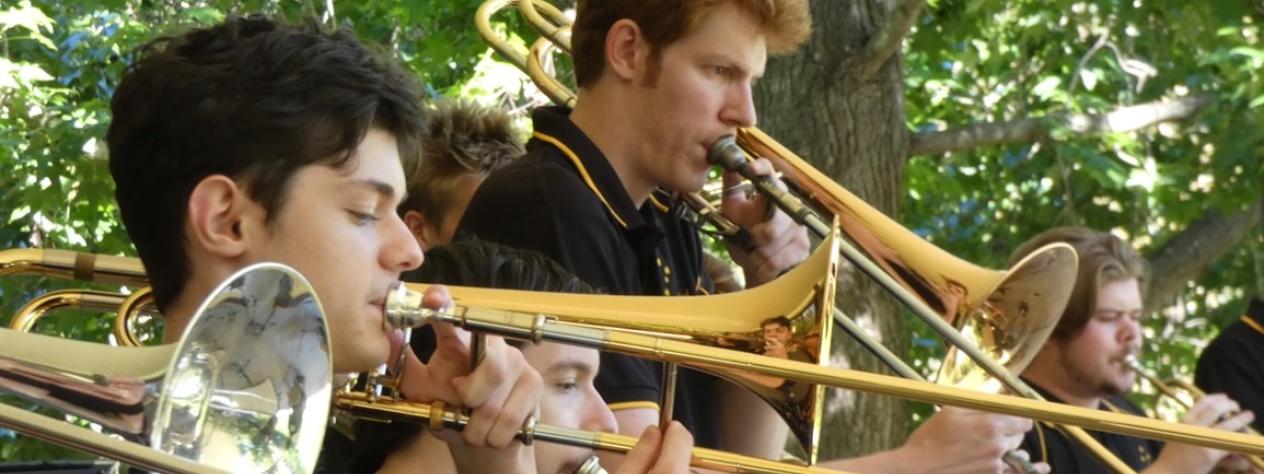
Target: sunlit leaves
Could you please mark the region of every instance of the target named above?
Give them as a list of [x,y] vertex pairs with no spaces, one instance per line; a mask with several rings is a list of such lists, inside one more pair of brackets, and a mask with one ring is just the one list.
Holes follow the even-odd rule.
[[[917,134],[977,122],[994,122],[1071,113],[1104,113],[1122,106],[1206,94],[1216,100],[1192,119],[1137,132],[1082,139],[1073,129],[1057,128],[1042,142],[911,158],[902,219],[943,247],[969,260],[999,267],[1018,244],[1035,233],[1057,225],[1085,225],[1126,235],[1144,251],[1151,251],[1212,209],[1230,213],[1264,198],[1264,114],[1264,84],[1261,80],[1264,52],[1259,41],[1259,14],[1246,2],[1031,0],[944,0],[926,12],[905,52],[908,126]],[[1169,310],[1148,324],[1152,334],[1162,338],[1148,363],[1188,369],[1200,346],[1254,288],[1264,288],[1264,267],[1243,246],[1212,266],[1205,274],[1182,300],[1179,311]]]

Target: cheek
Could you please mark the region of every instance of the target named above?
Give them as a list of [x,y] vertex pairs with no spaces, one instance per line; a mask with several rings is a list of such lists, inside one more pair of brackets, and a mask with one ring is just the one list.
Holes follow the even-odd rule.
[[577,428],[578,411],[577,402],[567,395],[546,393],[541,399],[539,403],[540,411],[540,422],[546,424],[571,428]]

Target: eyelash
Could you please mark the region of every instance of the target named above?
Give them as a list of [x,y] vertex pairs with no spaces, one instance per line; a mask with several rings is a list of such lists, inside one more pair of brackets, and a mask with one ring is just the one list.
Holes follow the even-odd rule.
[[578,384],[574,382],[563,382],[555,384],[557,388],[564,392],[572,392],[578,390]]
[[374,223],[380,220],[377,216],[352,210],[348,210],[357,225],[362,226],[366,226],[372,223]]

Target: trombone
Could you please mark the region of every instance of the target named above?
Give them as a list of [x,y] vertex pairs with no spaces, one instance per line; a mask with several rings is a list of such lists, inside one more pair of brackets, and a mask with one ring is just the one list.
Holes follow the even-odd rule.
[[[126,318],[131,325],[139,314],[151,311],[147,288],[128,295],[81,290],[61,290],[35,299],[25,305],[13,324],[16,331],[0,330],[0,344],[16,348],[17,353],[0,355],[0,392],[20,389],[7,383],[6,361],[13,359],[38,370],[39,377],[51,378],[66,374],[94,374],[78,376],[90,385],[101,379],[102,367],[130,367],[139,364],[153,367],[124,371],[127,376],[145,380],[151,392],[169,393],[177,388],[223,391],[206,380],[179,379],[179,388],[162,378],[162,368],[173,365],[164,363],[175,352],[182,361],[207,357],[184,346],[210,351],[203,340],[189,341],[190,334],[215,337],[226,323],[241,330],[253,312],[234,309],[234,314],[208,302],[194,317],[180,349],[172,345],[140,348],[133,326],[117,326]],[[219,473],[240,467],[245,461],[224,456],[226,447],[251,445],[263,432],[216,436],[214,449],[203,449],[209,455],[185,450],[174,454],[139,448],[134,443],[77,428],[0,403],[0,424],[31,436],[119,460],[140,467],[170,472]],[[47,249],[0,250],[0,276],[28,274],[135,285],[147,282],[142,266],[134,259]],[[343,390],[334,393],[332,407],[355,418],[425,424],[461,430],[469,418],[458,409],[437,403],[416,403],[380,395],[379,386],[389,393],[395,383],[387,377],[373,377],[363,391]],[[114,332],[129,332],[131,337],[118,339],[123,347],[110,348],[103,345],[17,332],[27,332],[41,316],[56,310],[69,307],[119,312]],[[703,448],[694,448],[691,466],[718,471],[769,474],[824,474],[838,471],[774,461]],[[617,434],[589,432],[541,424],[523,428],[518,437],[528,443],[534,439],[620,453],[629,452],[638,439]],[[320,418],[320,433],[309,434],[305,427],[299,448],[304,464],[285,468],[299,473],[312,471],[323,433],[329,398],[327,384],[315,397],[308,397],[300,421]],[[109,426],[109,413],[97,413],[100,408],[79,408],[68,405],[46,392],[28,394],[28,398]],[[279,354],[274,340],[303,339],[290,335],[275,337],[266,350],[281,361],[306,360],[314,349],[300,346],[295,354]],[[112,428],[133,441],[144,441],[144,423]],[[605,474],[593,460],[581,467],[577,474]],[[186,440],[197,436],[183,431],[165,433],[166,438]],[[68,262],[99,262],[82,266],[78,272],[66,271]],[[91,365],[65,360],[70,354],[98,364]],[[262,299],[218,296],[219,300],[236,302]],[[237,332],[224,330],[221,340],[238,340]],[[238,404],[251,394],[239,394],[225,404]],[[261,352],[257,344],[243,350],[245,354]],[[318,381],[316,368],[309,367],[311,381]],[[294,289],[297,294],[311,294],[302,280],[302,290]],[[277,456],[267,453],[253,458],[272,459]],[[240,283],[225,283],[220,289],[236,287]],[[328,340],[319,345],[327,356]],[[318,412],[310,405],[324,406],[326,411]],[[180,428],[210,429],[206,425]],[[280,458],[295,458],[293,452]]]
[[[822,239],[830,232],[821,210],[837,217],[850,241],[839,241],[841,254],[942,336],[949,345],[938,379],[950,384],[967,384],[999,392],[1001,386],[1022,396],[1042,401],[1042,396],[1013,374],[1025,368],[1052,332],[1072,289],[1064,283],[1073,279],[1077,262],[1073,249],[1064,245],[1043,247],[1013,269],[1002,271],[979,268],[927,243],[834,182],[757,128],[739,129],[735,143],[721,150],[713,149],[709,160],[734,171],[744,169],[745,154],[767,158],[787,179],[787,186],[800,190],[811,201],[807,204],[775,187],[767,178],[746,177],[781,209]],[[479,8],[475,21],[478,31],[492,48],[528,75],[537,86],[558,105],[573,106],[577,96],[545,70],[543,57],[555,48],[570,51],[569,19],[543,0],[488,0]],[[525,53],[500,37],[490,25],[491,15],[513,3],[541,37]],[[866,334],[840,310],[828,308],[835,322],[896,373],[920,381],[915,371]],[[1061,427],[1115,472],[1131,474],[1131,469],[1078,426]],[[704,198],[687,195],[682,199],[728,237],[740,237],[744,231],[718,213]],[[816,462],[815,438],[798,435],[811,463]],[[1024,265],[1034,261],[1041,264],[1035,271]],[[717,155],[733,158],[716,163]],[[820,433],[818,418],[813,431]]]
[[[1158,397],[1167,397],[1183,409],[1188,410],[1199,400],[1206,396],[1205,392],[1188,380],[1176,378],[1165,381],[1156,374],[1145,369],[1135,356],[1129,356],[1125,362],[1143,378],[1153,385],[1158,392]],[[1247,461],[1258,469],[1264,470],[1264,458],[1257,456],[1246,456]],[[1252,428],[1248,427],[1243,432],[1253,435],[1258,436],[1261,434]],[[1194,400],[1191,402],[1182,397],[1179,391],[1183,391]]]
[[[721,337],[749,331],[750,322],[769,314],[788,314],[808,308],[824,287],[820,280],[832,278],[837,262],[837,231],[806,262],[773,282],[741,292],[711,296],[647,297],[581,295],[449,287],[457,307],[451,312],[436,312],[420,308],[420,299],[426,285],[402,284],[388,299],[387,321],[395,327],[413,327],[431,320],[446,321],[474,330],[537,341],[549,340],[725,370],[727,375],[762,374],[791,381],[867,391],[921,401],[997,412],[1051,422],[1076,424],[1093,429],[1217,448],[1264,456],[1264,438],[1247,435],[1004,395],[992,394],[893,377],[768,357],[701,343],[708,338],[721,347]],[[385,399],[339,395],[335,404],[341,409],[370,411],[398,406]],[[814,472],[792,465],[776,463],[785,469],[759,470],[740,465],[730,466],[736,472]],[[170,346],[136,349],[112,348],[122,354],[139,354],[138,350],[167,354]],[[87,360],[121,360],[101,348]],[[49,345],[42,342],[25,346],[47,358]],[[96,345],[21,334],[55,343]],[[704,316],[718,309],[732,316],[721,319]],[[218,319],[222,324],[239,319],[233,316]],[[7,261],[5,252],[0,252],[0,262]],[[0,423],[15,424],[12,420],[0,419]],[[76,446],[76,440],[59,440]],[[40,273],[38,265],[27,269]],[[797,293],[799,298],[785,297]]]

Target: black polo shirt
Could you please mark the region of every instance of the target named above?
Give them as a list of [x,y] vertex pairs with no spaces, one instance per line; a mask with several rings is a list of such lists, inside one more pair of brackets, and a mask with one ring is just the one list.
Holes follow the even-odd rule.
[[[458,227],[458,235],[471,235],[508,246],[541,251],[603,293],[626,295],[684,295],[709,293],[713,285],[702,270],[702,252],[697,229],[684,218],[680,203],[658,190],[638,209],[604,155],[569,118],[569,109],[548,106],[533,112],[534,132],[524,157],[491,174],[477,190]],[[658,408],[661,372],[661,363],[603,352],[595,385],[612,409]],[[717,378],[696,371],[683,370],[679,373],[674,416],[692,431],[698,446],[717,447],[719,412],[715,397]]]
[[[1033,429],[1026,434],[1020,447],[1030,454],[1032,462],[1047,462],[1054,474],[1109,474],[1115,472],[1103,464],[1089,451],[1051,425],[1043,422],[1036,422]],[[1155,461],[1164,444],[1158,441],[1111,433],[1089,431],[1087,432],[1134,470],[1141,471]],[[1098,407],[1102,410],[1145,416],[1141,409],[1123,397],[1106,397]],[[1031,386],[1049,401],[1063,403],[1051,394],[1028,381]]]
[[1208,393],[1224,393],[1239,403],[1242,409],[1252,411],[1257,416],[1252,426],[1257,430],[1264,431],[1264,301],[1256,299],[1251,302],[1246,314],[1223,330],[1206,348],[1200,356],[1195,373],[1195,384]]

